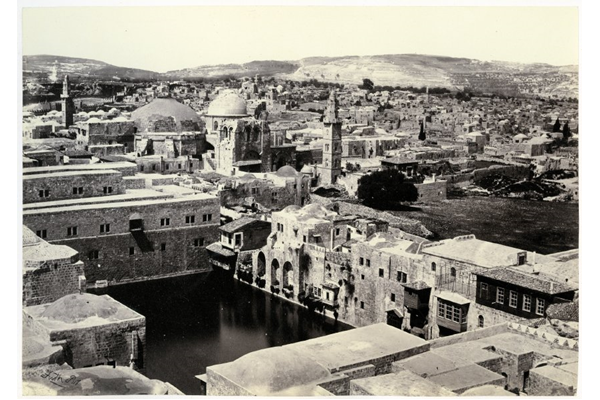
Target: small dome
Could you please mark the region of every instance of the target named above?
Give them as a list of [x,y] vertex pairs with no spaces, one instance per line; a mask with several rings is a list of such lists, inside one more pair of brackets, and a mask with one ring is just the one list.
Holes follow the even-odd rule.
[[320,382],[330,376],[329,371],[319,364],[307,357],[303,356],[284,347],[264,349],[250,353],[224,366],[221,372],[232,381],[256,395],[267,395],[283,391],[292,387]]
[[297,211],[297,215],[300,217],[309,218],[328,218],[337,215],[335,212],[327,209],[323,206],[319,204],[313,203],[315,204],[310,204]]
[[249,173],[247,174],[246,174],[240,178],[240,181],[248,181],[252,180],[257,179],[255,175],[250,173]]
[[294,177],[298,176],[298,172],[292,167],[288,165],[287,165],[278,169],[277,173],[276,171],[276,176],[289,178],[290,177]]
[[248,116],[246,101],[236,93],[231,92],[227,92],[220,95],[210,103],[206,116],[234,116],[241,117]]
[[84,320],[90,317],[97,316],[101,318],[106,318],[116,314],[118,310],[114,303],[103,296],[98,296],[87,293],[81,294],[73,294],[67,295],[57,300],[48,306],[41,315],[42,317],[68,323],[76,323]]
[[101,120],[100,119],[96,117],[93,117],[89,119],[85,122],[90,123],[101,122]]
[[306,174],[312,174],[314,173],[314,169],[310,166],[308,165],[304,165],[302,169],[301,168],[301,173]]
[[296,205],[290,205],[286,207],[281,211],[286,212],[293,212],[297,211],[301,209],[301,207]]

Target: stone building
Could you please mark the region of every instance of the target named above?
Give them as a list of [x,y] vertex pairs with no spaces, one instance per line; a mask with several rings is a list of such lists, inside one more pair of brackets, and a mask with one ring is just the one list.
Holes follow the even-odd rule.
[[[27,193],[23,197],[35,199],[42,192],[44,199],[24,204],[23,224],[52,244],[67,245],[78,251],[85,266],[85,274],[89,282],[115,283],[204,271],[209,269],[205,246],[217,240],[220,215],[220,203],[218,197],[175,185],[164,180],[147,179],[133,175],[136,166],[129,163],[107,163],[65,167],[58,167],[56,172],[50,167],[28,168],[25,179],[37,183],[29,185],[34,189],[30,197]],[[105,170],[112,165],[122,171]]]
[[236,170],[248,172],[271,172],[271,136],[264,111],[258,119],[250,117],[247,110],[246,101],[236,93],[230,92],[224,92],[211,102],[205,117],[207,128],[209,134],[218,135],[218,139],[215,149],[216,156],[215,167],[216,172],[229,176],[235,174]]
[[489,395],[512,396],[516,394],[533,396],[546,395],[577,395],[578,343],[571,339],[563,339],[517,324],[504,323],[479,330],[430,341],[426,341],[384,324],[376,324],[279,347],[260,350],[241,357],[231,362],[207,367],[207,374],[200,377],[208,395],[305,396],[341,396],[345,395],[364,396],[448,396]]
[[74,368],[82,368],[108,364],[129,366],[133,361],[140,372],[145,372],[146,332],[145,317],[116,301],[107,295],[99,296],[87,293],[69,294],[51,303],[25,307],[23,309],[23,320],[26,327],[44,339],[63,346],[65,362]]
[[207,143],[204,123],[198,114],[191,108],[172,98],[157,98],[149,104],[136,110],[132,114],[132,119],[135,125],[135,129],[133,150],[137,156],[138,172],[162,173],[193,172],[203,167],[202,156],[207,150]]
[[298,172],[292,166],[285,166],[273,173],[258,174],[247,173],[241,176],[236,176],[223,179],[224,183],[219,193],[221,200],[221,205],[227,207],[241,206],[260,207],[270,210],[280,210],[290,205],[304,206],[310,200],[311,178]]
[[129,153],[134,151],[134,137],[135,129],[134,122],[123,117],[118,117],[111,120],[101,120],[98,118],[94,117],[87,120],[75,123],[77,124],[70,127],[69,131],[75,134],[76,149],[89,151],[98,157],[124,154]]
[[50,244],[41,238],[47,235],[42,231],[35,233],[24,225],[23,230],[23,305],[27,306],[43,304],[52,302],[68,294],[77,293],[85,289],[85,278],[83,264],[79,259],[78,252],[67,246]]

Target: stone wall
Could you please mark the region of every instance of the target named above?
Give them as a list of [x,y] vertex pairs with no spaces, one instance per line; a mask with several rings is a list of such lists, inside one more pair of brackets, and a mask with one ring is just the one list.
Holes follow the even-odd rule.
[[[113,283],[145,279],[153,277],[198,271],[209,270],[205,246],[218,240],[218,232],[220,216],[220,206],[217,198],[197,199],[192,198],[188,200],[170,202],[166,200],[145,205],[133,202],[129,203],[121,203],[117,208],[103,205],[93,209],[58,210],[48,213],[38,213],[34,210],[24,212],[24,224],[33,231],[47,229],[47,241],[54,244],[64,244],[78,251],[85,266],[85,274],[89,282],[100,280],[107,280]],[[144,230],[138,238],[129,231],[130,218],[143,220]],[[67,227],[78,226],[78,234],[75,238],[67,236]],[[110,233],[100,233],[100,224],[110,224]],[[195,224],[185,224],[185,216],[195,215]],[[203,247],[194,247],[194,239],[204,239]],[[203,221],[203,214],[212,214],[211,221]],[[170,219],[168,226],[161,226],[161,219]],[[160,249],[164,242],[165,250]],[[132,247],[134,254],[129,254]]]
[[[40,202],[93,197],[106,196],[125,193],[125,189],[122,183],[122,175],[119,171],[108,170],[104,171],[93,171],[69,174],[70,175],[58,174],[44,174],[26,175],[23,180],[23,204]],[[49,190],[49,197],[39,197],[39,190]],[[74,188],[82,187],[82,193],[73,193]],[[112,193],[107,193],[103,192],[105,187],[111,187]]]
[[80,261],[76,262],[73,260],[49,260],[42,263],[35,269],[27,269],[23,271],[23,306],[29,306],[50,303],[68,294],[79,292],[79,277],[84,275],[84,264]]
[[448,182],[441,180],[436,180],[438,181],[419,184],[414,184],[418,192],[418,202],[426,202],[446,200],[447,198],[447,192]]
[[530,372],[529,383],[527,390],[528,395],[535,396],[575,396],[577,393],[576,387],[551,379],[544,375],[537,372],[535,369]]

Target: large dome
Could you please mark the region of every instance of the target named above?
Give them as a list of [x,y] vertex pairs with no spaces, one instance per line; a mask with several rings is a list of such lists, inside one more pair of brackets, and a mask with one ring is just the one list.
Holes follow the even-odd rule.
[[[185,131],[200,131],[202,123],[200,116],[194,110],[188,106],[183,104],[172,98],[158,98],[150,103],[136,110],[131,114],[131,118],[135,123],[139,131],[149,131],[153,132],[174,131],[180,132]],[[172,119],[172,124],[155,123],[158,121],[166,121]]]
[[233,92],[227,92],[220,95],[210,103],[206,116],[229,116],[242,117],[248,115],[246,101],[237,94]]

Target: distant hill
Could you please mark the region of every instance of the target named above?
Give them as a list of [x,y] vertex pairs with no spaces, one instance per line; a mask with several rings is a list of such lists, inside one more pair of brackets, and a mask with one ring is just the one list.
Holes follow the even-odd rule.
[[65,75],[69,75],[75,77],[80,76],[108,80],[135,79],[156,79],[161,75],[152,71],[115,66],[101,61],[88,59],[58,56],[48,55],[36,55],[34,56],[23,56],[23,67],[24,73],[40,73],[50,75],[56,64],[57,74],[60,80]]
[[483,93],[493,93],[509,95],[539,95],[543,97],[578,97],[578,66],[554,66],[547,64],[525,64],[497,61],[486,62],[473,59],[411,54],[392,54],[390,55],[327,57],[310,57],[295,61],[255,61],[243,64],[231,64],[203,66],[172,71],[161,74],[149,71],[117,67],[99,61],[64,57],[46,56],[25,56],[26,69],[50,73],[56,60],[59,66],[58,71],[59,76],[65,73],[108,78],[113,77],[143,79],[175,79],[241,77],[259,75],[264,77],[273,76],[280,78],[298,81],[315,79],[320,81],[361,84],[364,78],[369,78],[375,85],[382,86],[444,87],[450,89],[465,89]]

